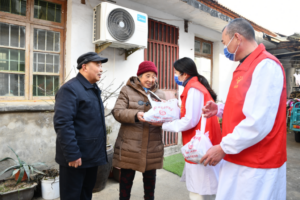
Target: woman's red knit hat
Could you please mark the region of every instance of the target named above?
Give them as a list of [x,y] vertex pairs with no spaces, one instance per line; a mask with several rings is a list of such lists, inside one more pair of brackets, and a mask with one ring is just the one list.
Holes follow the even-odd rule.
[[144,73],[149,72],[154,72],[157,76],[158,71],[157,73],[157,68],[153,62],[149,61],[145,61],[143,62],[139,65],[139,66],[138,70],[137,75],[138,76]]

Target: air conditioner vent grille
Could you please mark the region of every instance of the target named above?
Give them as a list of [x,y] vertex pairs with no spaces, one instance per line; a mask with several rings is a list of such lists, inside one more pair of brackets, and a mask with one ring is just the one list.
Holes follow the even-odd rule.
[[123,42],[124,42],[131,38],[134,33],[135,29],[135,25],[134,20],[132,17],[130,13],[123,9],[119,8],[118,8],[111,11],[107,19],[107,26],[108,30],[112,37],[118,41]]

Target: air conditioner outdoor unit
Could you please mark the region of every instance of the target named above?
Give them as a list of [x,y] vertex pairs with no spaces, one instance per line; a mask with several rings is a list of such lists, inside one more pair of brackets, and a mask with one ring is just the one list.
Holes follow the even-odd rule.
[[112,43],[109,47],[122,48],[127,50],[135,48],[147,48],[148,28],[148,18],[147,14],[143,13],[106,2],[102,2],[94,8],[93,39],[93,44],[101,45],[107,43]]

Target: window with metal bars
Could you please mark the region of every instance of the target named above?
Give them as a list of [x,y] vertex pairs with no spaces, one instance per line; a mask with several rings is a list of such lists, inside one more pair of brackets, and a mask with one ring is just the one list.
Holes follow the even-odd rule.
[[[177,85],[174,80],[174,72],[173,63],[178,59],[179,51],[178,41],[179,35],[179,30],[177,27],[169,25],[168,24],[151,19],[149,19],[148,26],[148,47],[145,51],[145,60],[154,62],[158,69],[158,80],[159,88],[166,91],[177,91]],[[178,133],[172,132],[163,131],[162,136],[165,147],[176,145],[178,144]]]
[[177,89],[177,86],[174,80],[174,71],[173,64],[178,58],[179,49],[178,44],[179,30],[177,27],[166,24],[155,20],[149,19],[148,26],[148,47],[145,51],[145,60],[148,60],[154,62],[158,69],[158,78],[159,88],[168,90],[171,89]]

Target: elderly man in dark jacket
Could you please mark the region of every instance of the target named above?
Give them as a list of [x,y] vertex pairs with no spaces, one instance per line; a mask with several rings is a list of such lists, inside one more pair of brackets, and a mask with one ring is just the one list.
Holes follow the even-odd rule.
[[64,84],[56,94],[56,98],[54,120],[54,127],[57,134],[56,147],[56,154],[55,161],[59,164],[60,176],[60,196],[61,200],[90,200],[92,197],[92,191],[96,181],[97,170],[97,166],[106,164],[107,160],[106,149],[106,134],[103,103],[101,97],[101,92],[96,83],[101,78],[102,70],[102,63],[108,62],[108,59],[99,57],[97,53],[91,52],[80,56],[77,61],[79,72],[77,76]]

